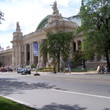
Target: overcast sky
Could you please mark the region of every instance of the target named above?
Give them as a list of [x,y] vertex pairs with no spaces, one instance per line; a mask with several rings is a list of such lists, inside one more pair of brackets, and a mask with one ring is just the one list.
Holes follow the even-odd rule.
[[[6,49],[7,46],[11,46],[10,47],[13,45],[9,42],[13,40],[13,33],[16,29],[16,22],[19,22],[21,29],[21,30],[23,33],[23,35],[25,35],[31,32],[34,32],[36,29],[40,21],[46,16],[52,14],[53,11],[51,6],[55,0],[0,0],[0,9],[4,14],[5,21],[2,21],[2,24],[0,24],[0,45]],[[72,16],[78,14],[81,4],[81,0],[57,0],[57,3],[59,11],[62,15],[63,17],[67,17]]]

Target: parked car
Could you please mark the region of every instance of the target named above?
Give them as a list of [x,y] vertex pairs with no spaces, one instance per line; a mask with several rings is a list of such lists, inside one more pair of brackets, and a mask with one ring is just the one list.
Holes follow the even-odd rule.
[[17,73],[21,73],[22,75],[31,74],[31,69],[29,68],[18,68],[17,71]]
[[7,69],[6,68],[2,68],[1,70],[0,68],[0,72],[7,72]]
[[24,72],[24,68],[17,68],[17,73],[23,73]]

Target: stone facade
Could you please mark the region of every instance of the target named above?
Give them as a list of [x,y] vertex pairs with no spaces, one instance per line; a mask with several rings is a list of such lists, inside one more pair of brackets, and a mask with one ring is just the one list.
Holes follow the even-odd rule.
[[6,49],[8,50],[1,51],[0,54],[0,61],[2,62],[3,66],[12,66],[12,49]]
[[[10,65],[16,67],[20,66],[25,67],[23,66],[30,65],[34,64],[38,66],[39,66],[39,68],[46,66],[48,66],[48,65],[51,60],[50,58],[49,60],[49,54],[48,56],[48,60],[47,65],[45,64],[43,56],[42,58],[39,51],[39,46],[46,38],[46,36],[47,32],[51,31],[55,33],[61,30],[66,32],[71,31],[75,33],[76,30],[79,25],[81,25],[80,19],[79,21],[78,18],[80,17],[76,16],[75,16],[67,18],[62,17],[62,15],[58,11],[56,0],[52,6],[53,11],[52,15],[49,15],[42,20],[35,32],[30,33],[26,35],[23,35],[20,28],[19,22],[16,23],[16,30],[13,34],[13,40],[11,41],[12,45],[12,49],[10,51]],[[69,60],[72,60],[74,53],[77,50],[81,50],[80,46],[83,42],[83,36],[84,35],[80,34],[79,35],[75,37],[74,42],[71,42],[71,50]],[[96,59],[98,58],[95,58],[95,60],[91,62],[89,61],[86,62],[87,66],[85,66],[90,68],[95,66],[101,62]],[[38,56],[34,56],[33,51],[33,44],[37,42],[38,44]],[[105,61],[105,60],[104,57],[102,62],[104,65]],[[2,53],[0,53],[0,56],[2,56]],[[6,53],[3,54],[7,54],[7,51]]]
[[[44,61],[43,56],[42,58],[39,51],[39,47],[38,50],[38,56],[34,56],[33,53],[33,43],[37,42],[38,44],[38,48],[39,46],[42,42],[42,41],[46,39],[46,35],[48,31],[57,32],[60,30],[67,31],[71,31],[75,32],[78,26],[78,24],[74,22],[70,22],[70,20],[65,20],[59,12],[59,10],[57,8],[57,4],[55,1],[52,7],[53,9],[53,14],[49,16],[48,17],[48,18],[44,20],[44,23],[43,20],[41,25],[46,24],[41,28],[36,30],[36,31],[23,36],[23,32],[22,34],[19,24],[19,22],[17,22],[16,26],[16,30],[13,34],[13,40],[11,41],[13,45],[12,60],[12,65],[15,66],[23,66],[35,64],[36,65],[38,64],[39,67],[43,67],[47,65],[44,64]],[[72,59],[72,54],[70,56],[70,59]],[[71,53],[72,53],[73,53],[73,49],[72,48]],[[80,37],[81,40],[84,37]],[[73,43],[71,43],[71,46],[73,46]],[[77,41],[78,37],[77,39],[76,37],[76,43]],[[47,19],[47,23],[45,23],[46,21]],[[49,63],[49,58],[48,61]]]

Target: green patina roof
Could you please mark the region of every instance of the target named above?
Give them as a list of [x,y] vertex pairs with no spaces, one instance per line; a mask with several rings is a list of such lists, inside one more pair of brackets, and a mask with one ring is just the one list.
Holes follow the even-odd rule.
[[48,18],[52,15],[47,15],[39,24],[36,30],[36,31],[43,28],[48,22]]

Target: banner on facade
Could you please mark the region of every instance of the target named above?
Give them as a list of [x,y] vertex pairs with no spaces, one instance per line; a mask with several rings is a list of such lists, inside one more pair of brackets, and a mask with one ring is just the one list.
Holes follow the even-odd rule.
[[34,56],[38,56],[38,43],[36,42],[37,43],[33,43],[33,54]]

